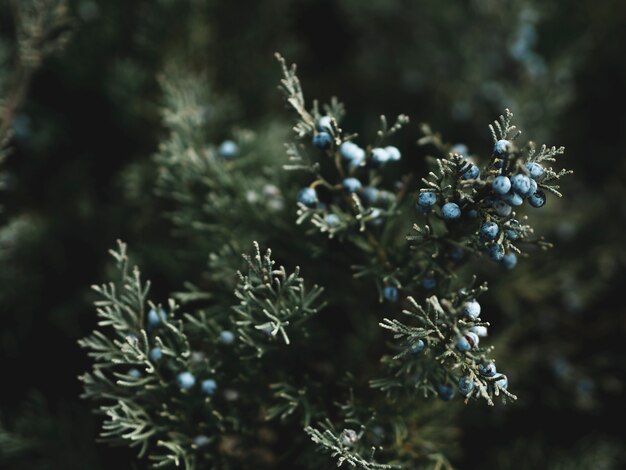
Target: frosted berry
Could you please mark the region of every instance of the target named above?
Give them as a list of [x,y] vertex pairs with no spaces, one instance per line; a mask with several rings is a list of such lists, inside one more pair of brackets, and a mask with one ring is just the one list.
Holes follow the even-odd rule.
[[342,181],[342,185],[343,189],[350,193],[354,193],[360,190],[362,186],[361,182],[358,179],[351,177],[347,178],[346,178]]
[[479,303],[475,300],[471,300],[464,303],[462,308],[462,312],[465,317],[469,319],[473,320],[477,319],[480,315],[481,311],[481,307]]
[[451,149],[452,153],[455,153],[466,157],[469,155],[469,151],[468,147],[464,144],[460,143],[453,145]]
[[467,180],[472,179],[477,179],[480,175],[480,170],[477,165],[471,164],[468,170],[464,172],[463,177],[463,178]]
[[511,179],[511,186],[512,190],[522,196],[526,196],[529,192],[531,187],[531,181],[529,177],[523,174],[516,174]]
[[418,354],[424,350],[425,348],[425,344],[423,340],[422,339],[418,339],[412,346],[409,351],[413,354]]
[[401,158],[401,153],[398,148],[397,148],[393,146],[388,146],[384,148],[387,152],[389,157],[389,161],[399,161]]
[[398,289],[394,286],[387,286],[383,289],[383,293],[384,299],[390,302],[397,302],[398,298]]
[[332,142],[332,136],[327,132],[323,131],[314,135],[312,142],[314,146],[318,148],[323,150],[327,149],[331,146]]
[[193,374],[187,371],[178,374],[176,379],[178,387],[182,389],[191,389],[194,385],[196,380]]
[[135,368],[131,368],[128,373],[131,377],[136,378],[140,378],[141,376],[141,374],[139,370]]
[[218,153],[220,157],[227,159],[235,157],[238,153],[238,147],[236,143],[231,140],[226,140],[221,143],[218,149]]
[[516,266],[517,262],[517,257],[515,253],[511,252],[510,252],[506,254],[505,254],[502,260],[503,265],[508,269],[512,269]]
[[502,245],[498,244],[494,244],[489,246],[488,251],[490,257],[495,261],[501,261],[503,258],[505,254],[504,248]]
[[220,333],[220,341],[224,344],[228,345],[232,344],[235,340],[235,336],[234,333],[228,330],[225,330]]
[[519,237],[519,233],[512,229],[507,229],[505,232],[505,234],[506,238],[512,241],[514,241],[518,239]]
[[488,332],[487,328],[484,326],[474,326],[469,329],[469,331],[474,333],[479,337],[486,337]]
[[331,227],[336,227],[340,224],[340,220],[338,216],[335,214],[331,213],[326,215],[324,221],[325,219],[326,224],[330,226]]
[[147,326],[153,328],[157,326],[161,323],[165,321],[167,317],[166,313],[162,308],[157,309],[153,308],[149,310],[147,317]]
[[502,217],[507,217],[511,214],[512,210],[511,206],[509,205],[505,202],[501,200],[494,202],[493,207],[498,215]]
[[442,384],[437,387],[437,392],[440,398],[445,401],[448,401],[453,398],[454,394],[454,391],[452,387],[448,385],[447,385]]
[[332,132],[332,121],[330,116],[322,116],[317,122],[316,127],[318,131]]
[[210,443],[210,439],[206,436],[202,435],[199,435],[194,438],[193,442],[195,446],[199,448],[207,445]]
[[474,384],[472,379],[468,376],[464,376],[459,379],[459,383],[458,386],[459,390],[462,395],[466,396],[470,394],[474,388]]
[[442,210],[442,214],[443,218],[447,220],[451,220],[458,219],[461,215],[461,210],[456,203],[449,202],[443,205]]
[[541,190],[537,190],[535,193],[530,196],[529,195],[528,201],[529,203],[532,207],[539,208],[546,204],[546,197],[545,193]]
[[346,141],[341,144],[339,148],[339,152],[343,159],[349,162],[351,166],[357,166],[361,164],[364,160],[366,155],[364,150],[357,145],[350,141]]
[[344,429],[341,434],[341,441],[344,446],[351,446],[355,444],[358,439],[358,435],[355,430],[351,429]]
[[205,379],[207,380],[203,380],[201,384],[201,388],[202,392],[208,395],[213,395],[217,389],[217,383],[215,380],[211,379]]
[[425,191],[419,193],[417,204],[420,208],[425,209],[429,209],[435,204],[437,200],[437,196],[435,192],[429,191]]
[[383,148],[376,148],[372,149],[372,159],[376,164],[381,165],[385,164],[390,158],[390,156],[387,150]]
[[481,235],[486,238],[490,240],[494,240],[497,236],[499,232],[499,228],[497,224],[494,222],[485,222],[482,226],[480,230]]
[[478,216],[478,211],[475,209],[470,209],[467,213],[468,217],[471,218],[477,218]]
[[467,338],[463,336],[458,339],[456,343],[456,347],[459,351],[463,352],[467,352],[471,349],[471,345]]
[[514,192],[511,192],[507,194],[502,196],[502,200],[511,206],[518,207],[522,205],[523,203],[523,198],[518,194]]
[[512,146],[510,141],[502,139],[496,142],[494,146],[494,149],[493,153],[500,158],[504,158],[509,152],[510,151]]
[[376,203],[379,198],[380,192],[379,190],[371,186],[365,186],[361,192],[361,198],[365,204],[370,205]]
[[530,179],[530,189],[528,193],[528,195],[532,195],[533,194],[538,190],[538,186],[537,182],[533,179]]
[[500,378],[495,381],[495,382],[501,389],[506,390],[508,387],[508,378],[504,375],[503,374]]
[[422,280],[422,287],[427,290],[431,290],[435,288],[437,284],[437,283],[435,279],[431,277],[427,277]]
[[479,366],[479,370],[480,374],[487,377],[491,377],[495,376],[496,372],[496,367],[494,363],[492,362],[487,362],[489,363],[481,364]]
[[149,352],[149,356],[151,360],[155,362],[159,361],[162,357],[162,350],[158,347],[153,347]]
[[307,187],[301,189],[298,194],[297,198],[300,203],[306,206],[311,207],[316,205],[318,201],[317,193],[315,189]]
[[528,171],[529,171],[530,177],[534,180],[540,179],[544,174],[544,168],[539,164],[534,162],[530,162],[525,165]]
[[492,183],[492,187],[495,193],[502,195],[506,194],[510,191],[511,187],[511,180],[506,176],[499,176],[494,179]]
[[470,343],[471,348],[477,348],[479,344],[479,339],[478,335],[473,332],[469,331],[464,335],[465,339]]

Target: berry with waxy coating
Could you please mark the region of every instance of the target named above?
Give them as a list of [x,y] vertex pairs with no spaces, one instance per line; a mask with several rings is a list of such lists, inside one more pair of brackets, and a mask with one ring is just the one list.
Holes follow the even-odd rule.
[[471,164],[468,170],[464,172],[463,177],[463,178],[467,180],[472,179],[477,179],[480,175],[480,170],[477,165]]
[[196,379],[192,373],[186,371],[178,374],[176,379],[178,387],[182,389],[188,389],[192,388],[195,384]]
[[544,174],[544,168],[539,164],[535,162],[530,162],[525,165],[527,170],[529,171],[530,177],[534,180],[540,179]]
[[482,226],[480,230],[481,235],[486,238],[490,240],[494,240],[497,236],[499,232],[499,228],[497,224],[494,222],[485,222]]
[[323,131],[314,135],[312,142],[314,146],[322,150],[328,149],[332,143],[332,136],[327,132]]
[[159,361],[162,357],[162,350],[158,347],[153,347],[149,352],[149,356],[151,360],[155,362]]
[[477,348],[479,344],[479,337],[474,332],[468,331],[464,336],[465,338],[469,343],[472,349],[473,348]]
[[495,193],[502,195],[506,194],[510,191],[511,187],[511,180],[506,176],[499,176],[494,179],[492,183],[492,187]]
[[382,148],[376,148],[372,149],[372,159],[376,164],[381,165],[385,164],[390,158],[390,156],[386,149]]
[[324,219],[327,224],[332,227],[336,227],[340,224],[340,220],[338,216],[335,214],[331,213],[326,215]]
[[447,401],[451,400],[452,399],[454,395],[454,391],[452,387],[448,385],[442,384],[437,386],[437,391],[438,395],[442,400]]
[[226,140],[221,143],[218,149],[218,153],[220,157],[227,159],[235,157],[238,153],[238,146],[234,141],[230,140]]
[[503,265],[508,269],[512,269],[516,266],[517,262],[517,257],[515,253],[511,252],[510,252],[506,254],[505,254],[502,260]]
[[464,376],[459,379],[459,383],[458,386],[459,390],[462,395],[466,396],[470,394],[474,388],[474,384],[472,379],[468,376]]
[[512,229],[507,229],[505,232],[505,234],[506,238],[512,241],[518,240],[519,236],[518,232]]
[[530,189],[528,193],[528,195],[532,195],[533,194],[538,190],[538,186],[537,182],[533,179],[530,179]]
[[465,317],[469,319],[473,320],[477,319],[480,315],[481,311],[481,307],[479,303],[475,300],[471,300],[464,303],[462,308],[462,312]]
[[165,321],[167,318],[166,312],[160,308],[159,309],[151,308],[148,313],[147,318],[147,326],[153,328],[157,326],[161,323]]
[[217,382],[213,379],[205,379],[207,380],[203,380],[201,384],[201,388],[202,392],[208,395],[213,395],[217,389]]
[[332,121],[330,116],[322,116],[317,122],[316,127],[318,131],[332,132]]
[[399,161],[401,158],[401,154],[398,148],[397,148],[393,146],[388,146],[384,148],[387,153],[388,153],[389,161]]
[[390,302],[397,302],[398,298],[398,291],[397,287],[393,286],[386,286],[383,290],[383,295],[384,299]]
[[496,372],[496,367],[494,363],[492,362],[486,362],[488,363],[480,364],[479,367],[479,373],[484,376],[488,377],[492,377],[495,376]]
[[521,174],[514,175],[511,179],[511,189],[516,193],[522,196],[527,196],[531,188],[531,181],[529,177],[525,175],[520,173]]
[[501,200],[499,200],[494,202],[493,206],[497,214],[502,217],[507,217],[511,214],[512,210],[511,206],[509,205],[505,202]]
[[504,158],[508,153],[510,151],[511,147],[512,146],[510,141],[504,139],[500,139],[502,140],[499,140],[495,143],[493,153],[500,158]]
[[311,207],[316,205],[318,201],[317,193],[314,188],[305,187],[300,190],[297,197],[298,201],[306,206]]
[[537,190],[535,193],[530,196],[529,195],[528,201],[531,206],[535,208],[539,208],[546,204],[546,197],[545,193],[541,190]]
[[455,345],[458,350],[462,352],[466,352],[470,350],[471,349],[471,345],[469,341],[464,337],[459,337]]
[[495,382],[501,389],[506,390],[508,387],[508,377],[507,379],[506,375],[502,375],[500,378],[495,381]]
[[420,208],[425,209],[429,209],[435,204],[437,200],[437,196],[435,192],[430,191],[419,192],[417,204]]
[[455,153],[466,157],[469,155],[469,151],[468,147],[464,144],[460,143],[453,145],[451,149],[452,153]]
[[344,190],[350,193],[354,193],[360,190],[362,186],[361,182],[356,178],[350,177],[349,178],[345,178],[342,182],[342,186]]
[[456,203],[449,202],[443,205],[442,210],[442,215],[444,219],[449,220],[454,220],[460,218],[461,214],[461,210]]
[[371,186],[367,186],[363,188],[361,194],[361,198],[365,204],[370,205],[376,203],[379,196],[379,190]]
[[514,192],[509,193],[502,196],[502,200],[506,203],[511,206],[517,207],[522,205],[523,203],[523,198],[518,194]]
[[481,326],[477,325],[478,326],[470,327],[469,331],[474,333],[479,337],[486,337],[487,335],[487,329],[485,326]]
[[195,446],[199,448],[207,445],[210,443],[210,439],[206,436],[202,435],[199,435],[194,438],[193,442]]
[[360,147],[352,142],[346,141],[341,144],[339,148],[339,152],[343,159],[349,162],[351,166],[357,166],[361,164],[365,159],[366,154],[364,150]]
[[131,368],[128,373],[131,377],[136,378],[140,378],[141,376],[141,374],[139,370],[135,368]]
[[489,246],[488,251],[490,257],[495,261],[500,261],[504,258],[505,252],[504,247],[500,244],[493,244]]
[[436,279],[435,279],[431,277],[427,277],[422,280],[422,287],[427,290],[431,290],[435,288],[437,284]]
[[419,339],[411,346],[410,351],[413,354],[418,354],[424,350],[425,348],[425,344],[423,340]]
[[225,330],[220,333],[220,341],[224,344],[228,345],[232,344],[235,340],[235,336],[234,333],[228,330]]

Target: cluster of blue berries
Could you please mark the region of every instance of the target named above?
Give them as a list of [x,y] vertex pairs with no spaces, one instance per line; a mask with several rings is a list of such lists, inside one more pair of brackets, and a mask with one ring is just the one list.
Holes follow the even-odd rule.
[[[176,377],[176,382],[178,387],[183,390],[188,390],[193,388],[196,383],[196,378],[190,371],[184,371],[179,373]],[[206,379],[201,382],[200,387],[202,392],[207,395],[214,395],[217,389],[217,382],[213,379]]]

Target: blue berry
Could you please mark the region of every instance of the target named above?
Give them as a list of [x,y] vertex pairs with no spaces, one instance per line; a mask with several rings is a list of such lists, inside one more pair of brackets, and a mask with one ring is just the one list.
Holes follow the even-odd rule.
[[463,177],[466,180],[473,179],[477,179],[480,175],[480,170],[477,165],[471,164],[468,170],[464,172]]
[[435,192],[431,191],[425,191],[419,193],[417,204],[420,208],[425,209],[429,209],[435,204],[437,200],[437,196]]
[[207,445],[210,443],[210,439],[206,436],[202,435],[199,435],[194,438],[193,442],[195,446],[199,448]]
[[513,191],[522,196],[526,196],[529,193],[531,186],[530,178],[523,174],[515,174],[511,179],[511,187]]
[[487,377],[491,377],[495,376],[496,372],[496,367],[494,363],[492,362],[487,362],[489,363],[481,364],[479,366],[479,370],[480,374],[485,376]]
[[477,334],[473,332],[469,331],[464,335],[472,348],[477,348],[479,344],[479,338]]
[[493,153],[497,156],[501,158],[504,158],[509,152],[511,148],[511,142],[507,140],[501,139],[496,142],[494,146],[494,150]]
[[311,207],[316,205],[318,201],[316,190],[312,188],[307,187],[301,189],[298,194],[297,198],[300,203],[306,206]]
[[527,195],[531,195],[535,193],[538,189],[538,185],[536,181],[534,179],[530,179],[530,189]]
[[386,286],[383,290],[383,295],[385,299],[386,300],[390,302],[397,302],[398,298],[398,289],[394,286]]
[[335,214],[331,213],[326,215],[324,221],[325,219],[326,224],[330,226],[331,227],[336,227],[340,224],[340,220],[338,216]]
[[454,391],[452,387],[447,385],[442,384],[437,387],[437,392],[440,398],[445,401],[448,401],[453,398],[454,394]]
[[468,217],[471,218],[477,218],[478,216],[478,211],[475,209],[470,209],[467,213]]
[[383,148],[376,148],[372,149],[372,159],[376,164],[381,165],[385,164],[390,158],[390,156],[387,150]]
[[215,380],[211,379],[205,379],[207,380],[203,380],[201,384],[201,388],[202,392],[208,395],[213,395],[217,389],[217,383]]
[[332,121],[330,116],[322,116],[317,122],[316,127],[318,131],[332,132]]
[[456,203],[449,202],[443,205],[442,210],[442,215],[444,219],[448,220],[452,220],[460,218],[461,214],[461,210]]
[[131,368],[128,373],[131,377],[136,378],[140,378],[141,376],[141,374],[139,370],[135,368]]
[[149,352],[149,356],[151,360],[155,362],[159,361],[162,357],[162,350],[158,347],[153,347]]
[[506,194],[501,197],[504,202],[511,206],[518,207],[522,205],[523,203],[523,198],[518,194],[514,192],[509,192],[511,193]]
[[341,144],[339,148],[339,152],[343,159],[347,160],[351,166],[357,166],[361,164],[364,160],[366,155],[364,150],[357,145],[350,141],[346,141]]
[[457,340],[456,344],[456,348],[460,351],[462,352],[466,352],[471,349],[471,345],[467,338],[465,337],[461,337]]
[[232,344],[235,340],[235,336],[234,333],[228,330],[225,330],[220,333],[220,341],[224,344],[228,345]]
[[499,387],[501,389],[506,390],[508,387],[508,378],[504,375],[503,374],[500,378],[495,381],[495,382]]
[[481,311],[481,307],[479,303],[475,300],[471,300],[464,303],[462,308],[462,312],[464,316],[471,320],[477,319],[480,315]]
[[431,277],[427,277],[422,280],[422,287],[427,290],[431,290],[435,288],[437,284],[436,280]]
[[177,374],[177,384],[179,388],[184,389],[191,389],[194,385],[196,380],[193,374],[187,371]]
[[505,254],[502,260],[503,265],[508,269],[512,269],[516,266],[517,262],[517,257],[515,253],[511,252],[510,252],[506,254]]
[[364,187],[361,193],[361,199],[362,197],[364,203],[368,205],[375,204],[379,196],[379,190],[371,186],[367,186],[365,187]]
[[518,239],[519,237],[519,233],[512,229],[507,229],[505,232],[506,238],[507,238],[512,241],[514,241]]
[[221,143],[218,149],[218,153],[220,157],[227,159],[235,157],[238,153],[238,147],[236,143],[231,140],[226,140]]
[[153,328],[159,325],[160,323],[165,321],[167,317],[166,313],[162,308],[157,309],[153,308],[149,310],[147,317],[147,323],[148,327]]
[[460,143],[453,145],[451,149],[452,153],[455,153],[460,155],[466,157],[469,155],[469,151],[468,147],[464,144]]
[[495,261],[501,261],[503,258],[505,254],[504,247],[500,244],[493,244],[489,246],[488,251],[490,257]]
[[497,236],[499,232],[499,228],[497,224],[494,222],[485,222],[482,226],[480,230],[481,235],[486,238],[490,240],[494,240]]
[[479,337],[486,337],[488,329],[484,326],[474,326],[469,329],[469,331],[474,333]]
[[354,193],[360,190],[362,186],[361,182],[358,179],[351,177],[347,178],[345,178],[342,183],[342,187],[348,192],[350,193]]
[[331,146],[332,142],[332,136],[327,132],[323,131],[314,135],[312,142],[314,146],[318,148],[323,150],[327,149]]
[[467,396],[471,393],[474,388],[474,384],[472,379],[468,376],[465,376],[460,378],[458,386],[459,390],[462,395]]
[[501,200],[494,202],[493,207],[498,215],[502,217],[507,217],[511,214],[512,210],[511,206],[508,205],[508,204]]
[[530,162],[525,165],[528,171],[529,171],[530,177],[534,180],[540,179],[544,174],[544,168],[539,164],[534,162]]
[[409,351],[413,354],[418,354],[422,352],[425,348],[425,344],[423,340],[422,339],[418,339],[412,346]]
[[529,195],[528,201],[531,206],[535,208],[539,208],[546,204],[546,197],[545,193],[541,190],[537,190],[535,193],[530,196]]
[[386,153],[387,151],[389,157],[389,161],[399,161],[401,158],[401,154],[398,148],[397,148],[393,146],[389,146],[385,147],[385,149]]
[[493,180],[492,185],[493,190],[498,194],[502,195],[506,194],[510,191],[511,187],[511,180],[506,176],[498,176]]

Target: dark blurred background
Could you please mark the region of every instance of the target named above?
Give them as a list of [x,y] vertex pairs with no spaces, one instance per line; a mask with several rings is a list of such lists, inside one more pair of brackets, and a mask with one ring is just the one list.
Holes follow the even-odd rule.
[[[131,451],[96,445],[99,422],[79,398],[81,387],[77,378],[90,364],[75,342],[96,326],[88,286],[103,279],[108,249],[118,237],[130,242],[160,293],[180,289],[187,271],[166,256],[173,244],[166,225],[128,193],[125,177],[131,167],[149,161],[163,135],[159,114],[160,91],[155,77],[176,59],[188,69],[206,71],[213,93],[231,98],[232,124],[254,128],[273,122],[287,126],[290,117],[276,88],[280,75],[273,53],[279,51],[298,66],[307,97],[325,100],[337,94],[349,109],[345,127],[367,136],[375,132],[378,115],[409,114],[413,123],[401,134],[404,170],[423,174],[426,149],[417,147],[418,123],[426,120],[450,142],[463,142],[479,156],[491,153],[487,125],[508,106],[515,112],[526,137],[568,149],[561,164],[576,171],[564,184],[565,199],[551,202],[536,218],[537,231],[556,243],[552,252],[527,259],[512,273],[479,272],[491,285],[487,308],[492,312],[494,338],[502,360],[508,362],[519,403],[502,408],[468,407],[461,416],[461,451],[454,463],[460,468],[623,468],[626,307],[623,300],[626,257],[622,227],[626,218],[626,109],[622,94],[626,78],[626,3],[619,0],[569,1],[476,0],[461,2],[390,0],[276,0],[225,2],[206,0],[75,0],[70,2],[76,30],[65,51],[48,60],[34,77],[27,99],[14,120],[13,152],[2,167],[0,250],[0,362],[2,369],[0,443],[23,437],[32,447],[18,460],[5,459],[6,468],[69,469],[136,468]],[[15,32],[9,7],[0,1],[0,39],[10,42]]]

